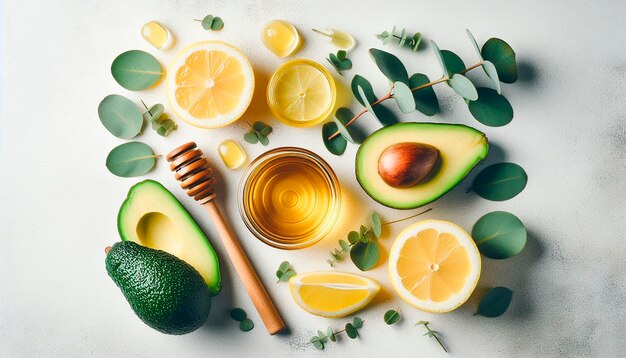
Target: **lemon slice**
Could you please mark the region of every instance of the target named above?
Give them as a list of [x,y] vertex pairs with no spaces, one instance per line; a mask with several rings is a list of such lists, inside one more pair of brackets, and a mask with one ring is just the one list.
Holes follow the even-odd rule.
[[336,86],[331,74],[323,66],[316,62],[304,59],[296,59],[283,64],[273,75],[268,84],[267,96],[270,109],[278,119],[289,125],[301,127],[308,127],[321,123],[329,116],[335,104],[336,98]]
[[289,280],[289,284],[292,296],[298,305],[309,313],[319,316],[333,318],[346,316],[362,308],[370,302],[380,289],[379,284],[368,278],[358,275],[344,272],[332,271],[318,271],[294,276]]
[[219,41],[206,41],[192,44],[185,48],[176,57],[169,68],[166,84],[166,90],[169,103],[174,113],[189,124],[204,128],[214,128],[226,126],[240,118],[250,104],[254,88],[254,75],[251,65],[243,53],[232,45]]
[[470,235],[460,227],[448,221],[428,220],[419,222],[407,228],[399,234],[394,243],[390,252],[388,264],[390,278],[394,288],[403,300],[420,310],[436,313],[449,312],[463,304],[469,297],[475,288],[481,272],[481,261],[479,252]]

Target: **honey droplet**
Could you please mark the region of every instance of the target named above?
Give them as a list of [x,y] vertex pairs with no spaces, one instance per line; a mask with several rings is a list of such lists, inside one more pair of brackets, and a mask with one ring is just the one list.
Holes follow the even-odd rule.
[[145,24],[142,28],[141,33],[143,38],[149,43],[153,46],[158,49],[166,49],[171,45],[172,41],[172,37],[168,29],[156,21],[152,21]]
[[238,169],[245,163],[247,159],[247,155],[243,149],[238,143],[231,139],[227,139],[221,143],[218,150],[221,158],[224,163],[228,169]]
[[269,22],[263,27],[262,34],[262,41],[267,48],[280,58],[286,57],[294,53],[300,45],[301,39],[299,34],[294,25],[288,22],[281,20],[274,20]]

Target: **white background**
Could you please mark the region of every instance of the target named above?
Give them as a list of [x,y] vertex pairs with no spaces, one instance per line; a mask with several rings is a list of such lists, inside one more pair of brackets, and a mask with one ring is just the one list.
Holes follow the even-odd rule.
[[[430,319],[455,357],[520,356],[622,356],[626,289],[624,178],[626,171],[626,113],[624,95],[626,62],[625,7],[624,1],[397,1],[257,1],[3,1],[2,6],[2,71],[0,139],[0,356],[145,356],[155,357],[210,356],[436,356],[444,354],[413,322]],[[517,53],[519,81],[502,89],[516,110],[513,122],[504,128],[488,128],[473,120],[462,100],[443,84],[436,87],[442,111],[430,120],[415,111],[403,120],[467,123],[485,132],[493,145],[487,164],[504,160],[520,163],[530,175],[527,189],[509,202],[489,202],[465,191],[476,172],[432,206],[434,210],[423,217],[452,220],[468,230],[479,217],[492,210],[510,210],[525,222],[530,238],[522,255],[503,261],[484,259],[479,289],[500,284],[515,291],[510,309],[496,320],[474,316],[476,297],[453,313],[442,315],[423,314],[400,301],[391,290],[384,264],[366,274],[379,281],[384,291],[360,316],[366,320],[359,340],[329,344],[322,354],[306,343],[314,331],[330,325],[339,329],[347,319],[329,320],[309,315],[293,303],[286,284],[274,284],[274,270],[283,259],[291,261],[299,273],[326,268],[327,251],[376,209],[387,222],[417,212],[386,209],[367,197],[355,182],[353,160],[358,146],[351,145],[342,157],[334,157],[323,148],[319,128],[297,129],[278,124],[268,112],[264,97],[268,76],[282,63],[259,42],[261,25],[277,17],[294,22],[304,38],[304,48],[296,55],[321,61],[333,49],[309,28],[339,27],[355,35],[360,44],[351,55],[355,68],[336,80],[343,89],[338,105],[355,105],[344,86],[356,72],[370,79],[381,96],[387,84],[367,54],[367,48],[383,46],[373,35],[395,25],[437,41],[441,48],[454,50],[469,66],[477,60],[464,29],[470,28],[480,44],[493,36],[505,39]],[[275,127],[268,147],[244,145],[251,158],[280,145],[297,145],[316,151],[333,165],[341,181],[345,200],[340,221],[330,236],[310,249],[289,252],[273,249],[254,239],[243,225],[237,210],[236,187],[242,171],[228,171],[217,158],[217,144],[228,137],[242,140],[243,124],[207,131],[182,124],[169,138],[161,138],[148,128],[139,138],[161,154],[190,139],[199,142],[222,177],[219,201],[289,326],[290,334],[269,337],[228,261],[205,212],[179,189],[162,159],[147,176],[164,184],[180,199],[211,238],[222,260],[224,289],[215,301],[207,324],[194,333],[179,337],[162,335],[141,323],[105,272],[103,248],[118,240],[115,215],[130,186],[143,178],[120,179],[107,172],[103,162],[110,149],[123,142],[109,134],[97,119],[97,105],[104,96],[116,92],[137,101],[166,103],[163,84],[150,91],[131,93],[114,83],[109,67],[116,55],[132,48],[154,53],[164,66],[183,45],[212,37],[232,42],[248,55],[258,76],[254,102],[243,120],[265,120]],[[400,56],[411,73],[421,71],[434,80],[441,74],[429,45],[417,53],[389,45],[383,48]],[[142,24],[156,19],[168,27],[179,42],[167,52],[154,50],[138,35]],[[244,307],[257,325],[250,333],[240,332],[227,313],[232,306]],[[220,33],[206,32],[193,20],[210,13],[222,16],[227,26]],[[383,325],[382,314],[399,305],[404,320],[394,326]],[[381,242],[387,251],[396,235],[408,222],[387,229]],[[360,128],[370,131],[379,127],[367,114],[358,121]],[[349,261],[339,265],[338,270],[358,271]],[[476,70],[471,77],[482,78]]]

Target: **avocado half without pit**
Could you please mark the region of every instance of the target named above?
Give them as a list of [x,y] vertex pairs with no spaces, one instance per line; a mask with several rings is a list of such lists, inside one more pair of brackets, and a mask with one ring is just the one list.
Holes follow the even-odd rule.
[[474,166],[486,157],[488,152],[488,142],[485,134],[471,127],[458,124],[424,123],[397,123],[383,128],[371,134],[361,145],[357,153],[355,167],[357,180],[366,193],[375,200],[388,207],[400,209],[413,209],[427,204],[442,196],[464,179]]

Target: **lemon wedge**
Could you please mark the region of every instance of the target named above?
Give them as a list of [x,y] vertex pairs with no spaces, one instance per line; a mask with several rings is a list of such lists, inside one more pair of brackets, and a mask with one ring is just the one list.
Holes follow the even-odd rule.
[[368,278],[358,275],[344,272],[332,271],[320,271],[296,275],[289,280],[289,284],[292,296],[298,305],[306,311],[314,315],[331,318],[344,317],[366,306],[380,290],[379,284]]
[[396,239],[390,252],[388,264],[390,278],[394,288],[401,298],[409,304],[423,311],[435,313],[449,312],[460,306],[468,299],[475,288],[481,272],[481,260],[479,252],[470,235],[460,227],[450,222],[437,220],[429,220],[419,222],[403,230]]
[[241,117],[249,105],[254,91],[254,75],[251,65],[243,53],[232,45],[219,41],[205,41],[189,45],[178,54],[170,66],[166,83],[166,90],[169,103],[174,113],[189,124],[204,128],[215,128],[225,126],[235,121]]

